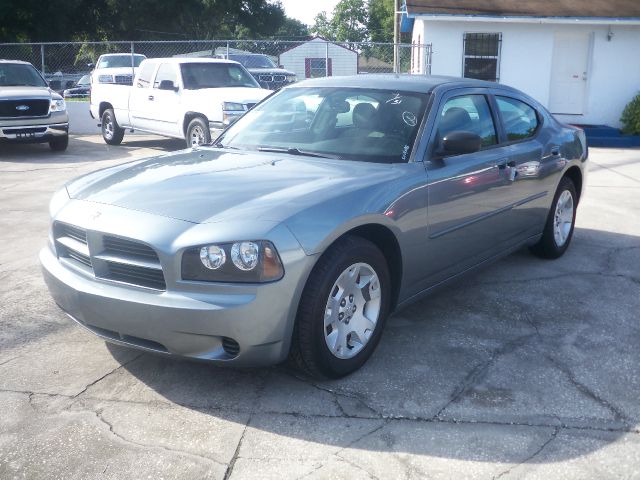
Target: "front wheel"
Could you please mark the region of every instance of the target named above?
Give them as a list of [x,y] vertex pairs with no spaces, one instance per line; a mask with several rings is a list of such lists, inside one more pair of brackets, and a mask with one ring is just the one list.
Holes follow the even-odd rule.
[[52,151],[64,151],[68,148],[69,139],[68,135],[64,135],[66,136],[56,138],[50,141],[49,140],[49,145]]
[[390,276],[385,257],[374,244],[359,237],[346,237],[335,244],[324,254],[312,272],[303,292],[297,316],[292,349],[292,358],[302,370],[315,377],[322,378],[337,378],[350,374],[362,366],[372,354],[380,339],[384,324],[390,308]]
[[538,243],[531,247],[531,251],[536,255],[543,258],[553,259],[558,258],[564,254],[570,243],[573,234],[576,214],[577,200],[577,196],[574,183],[568,177],[563,177],[558,187],[550,210],[548,216],[542,236]]
[[103,113],[101,121],[102,135],[105,142],[110,145],[118,145],[122,142],[125,132],[125,130],[118,125],[113,109],[106,109]]
[[196,117],[188,125],[186,133],[186,138],[187,148],[196,147],[200,145],[206,144],[211,142],[211,137],[208,125],[204,118]]

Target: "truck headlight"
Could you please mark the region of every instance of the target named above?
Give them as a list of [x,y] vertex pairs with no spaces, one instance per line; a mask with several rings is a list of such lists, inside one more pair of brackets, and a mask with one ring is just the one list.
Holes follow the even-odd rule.
[[231,102],[223,102],[223,110],[226,111],[237,111],[241,112],[245,111],[245,105],[241,103]]
[[65,111],[66,109],[66,103],[64,99],[53,99],[51,100],[50,109],[50,113],[53,112],[58,112]]
[[230,243],[205,245],[188,249],[183,253],[181,271],[183,280],[240,283],[259,283],[280,280],[285,273],[279,256],[274,246],[270,241],[261,241],[245,241]]

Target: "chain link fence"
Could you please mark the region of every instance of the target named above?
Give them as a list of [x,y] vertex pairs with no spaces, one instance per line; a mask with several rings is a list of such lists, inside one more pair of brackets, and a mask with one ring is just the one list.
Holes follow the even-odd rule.
[[28,61],[42,72],[54,91],[69,88],[90,71],[100,55],[110,53],[142,54],[149,58],[182,56],[227,58],[242,62],[260,82],[262,72],[268,80],[269,70],[280,68],[296,75],[297,80],[316,77],[399,72],[397,73],[429,74],[431,70],[432,50],[430,45],[417,45],[378,43],[351,43],[331,42],[317,38],[306,41],[254,40],[206,41],[200,40],[188,41],[92,42],[44,43],[0,43],[0,59]]

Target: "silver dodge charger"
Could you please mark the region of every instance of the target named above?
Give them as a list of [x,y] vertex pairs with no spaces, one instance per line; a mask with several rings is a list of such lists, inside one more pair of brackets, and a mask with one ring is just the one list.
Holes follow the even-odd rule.
[[310,80],[287,87],[260,103],[210,145],[104,169],[76,179],[57,192],[50,203],[51,225],[49,244],[40,254],[44,277],[55,301],[75,322],[108,341],[158,353],[239,366],[275,364],[289,358],[312,376],[337,378],[360,368],[376,348],[389,314],[463,274],[527,245],[539,257],[556,258],[563,254],[571,241],[577,206],[584,186],[588,151],[583,131],[560,123],[537,101],[514,89],[493,83],[444,77],[373,75]]

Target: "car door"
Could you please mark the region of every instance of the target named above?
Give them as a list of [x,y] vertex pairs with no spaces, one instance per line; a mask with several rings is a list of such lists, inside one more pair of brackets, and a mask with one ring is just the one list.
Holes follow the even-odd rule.
[[[510,192],[511,186],[508,150],[499,141],[499,124],[488,89],[455,89],[441,96],[426,158],[428,203],[428,245],[425,260],[427,284],[436,283],[485,260],[503,249],[512,233],[511,228],[506,222],[512,196]],[[469,132],[481,137],[481,150],[471,153],[453,155],[441,153],[442,140],[452,132]]]
[[157,63],[153,62],[145,61],[141,66],[140,74],[139,74],[130,90],[129,105],[130,118],[131,126],[138,129],[154,131],[153,118],[154,114],[153,107],[153,103],[150,97],[153,97],[152,88],[152,83],[157,65]]
[[547,177],[552,170],[546,167],[560,160],[560,146],[539,138],[544,116],[524,99],[511,92],[494,91],[495,109],[500,120],[502,141],[508,158],[507,167],[512,181],[509,193],[512,208],[506,221],[514,237],[521,239],[541,232],[548,213],[549,197],[553,195],[553,187]]
[[[150,122],[154,131],[172,136],[181,136],[181,129],[179,124],[180,112],[180,90],[179,77],[176,64],[168,63],[161,63],[158,67],[148,100],[149,102]],[[170,81],[174,89],[169,89],[169,83]]]

